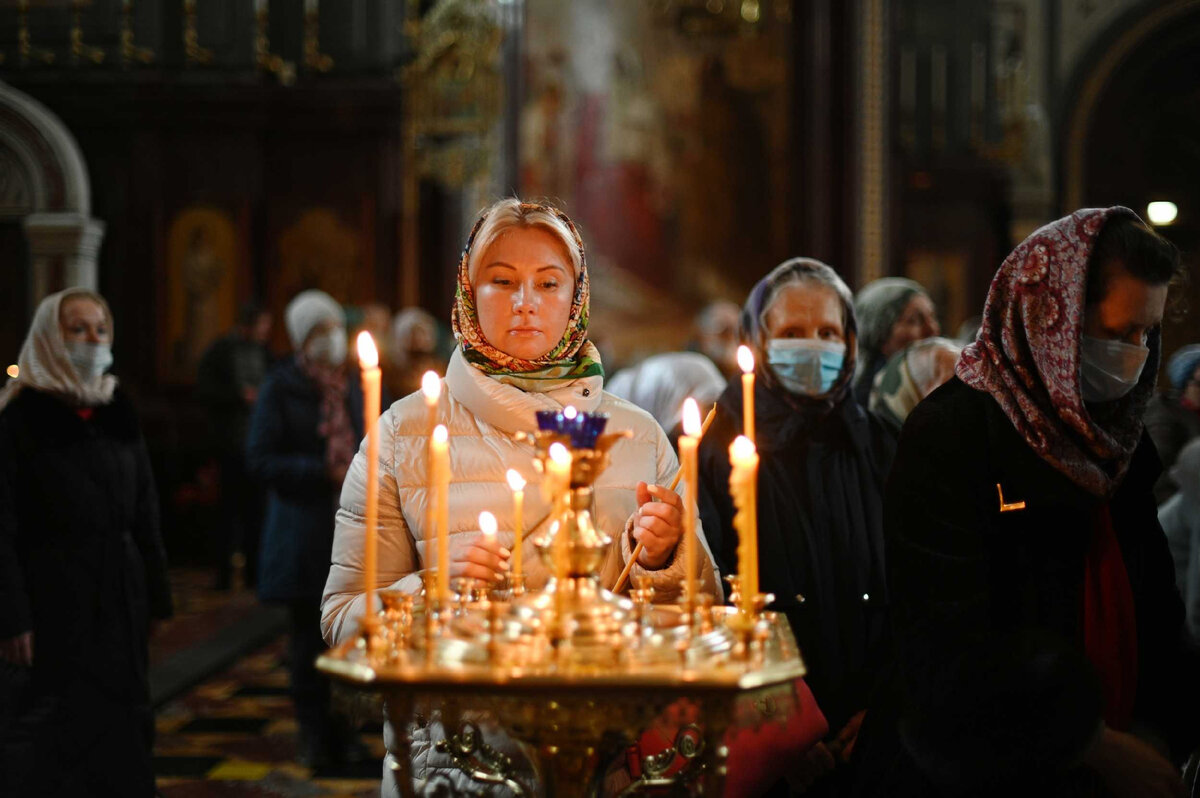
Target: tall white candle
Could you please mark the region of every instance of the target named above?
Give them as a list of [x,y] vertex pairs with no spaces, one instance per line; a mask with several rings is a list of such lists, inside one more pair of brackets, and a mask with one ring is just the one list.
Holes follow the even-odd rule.
[[514,532],[512,573],[514,577],[521,577],[523,573],[523,556],[522,552],[523,536],[523,512],[525,480],[515,469],[507,469],[506,478],[513,495]]
[[364,402],[363,417],[367,437],[366,484],[366,517],[363,562],[365,601],[364,615],[369,618],[372,614],[377,572],[378,475],[378,422],[380,414],[381,374],[378,364],[378,351],[369,333],[364,331],[359,334],[357,341]]
[[435,485],[431,497],[436,503],[437,591],[438,600],[445,606],[449,599],[448,518],[448,495],[450,479],[450,465],[447,427],[439,424],[435,428],[432,438],[432,454]]
[[736,511],[733,523],[738,535],[738,565],[741,588],[740,592],[743,610],[747,615],[753,611],[754,599],[758,592],[757,499],[757,476],[759,457],[753,443],[746,436],[738,436],[729,447],[731,465],[730,488]]
[[737,352],[737,359],[739,366],[743,373],[742,379],[743,395],[743,433],[752,443],[756,440],[755,429],[754,387],[755,381],[755,358],[750,348],[744,345],[739,345]]
[[690,397],[685,400],[682,416],[682,422],[684,434],[679,440],[680,466],[685,486],[684,509],[685,596],[688,608],[694,607],[697,596],[696,567],[698,560],[698,539],[696,531],[696,507],[698,484],[698,464],[697,451],[702,429],[699,408],[695,400]]

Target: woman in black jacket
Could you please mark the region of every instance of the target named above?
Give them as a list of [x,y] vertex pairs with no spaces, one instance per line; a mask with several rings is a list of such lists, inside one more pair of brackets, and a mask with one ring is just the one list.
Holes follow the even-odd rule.
[[[842,775],[825,776],[849,752],[883,648],[886,600],[882,553],[882,488],[895,443],[884,425],[855,402],[849,388],[855,368],[856,325],[852,297],[846,285],[830,267],[815,260],[793,259],[778,266],[752,290],[742,314],[743,339],[756,353],[756,439],[761,459],[757,483],[760,590],[776,595],[772,608],[786,613],[808,669],[806,680],[829,723],[831,739],[814,747],[791,773],[793,784],[811,787],[811,794],[836,795]],[[721,396],[713,426],[701,442],[699,504],[702,524],[722,574],[737,570],[737,540],[728,485],[730,441],[742,432],[742,388],[735,380]]]
[[112,318],[104,299],[88,291],[71,289],[49,297],[40,304],[19,357],[19,377],[0,394],[0,658],[6,660],[4,693],[15,699],[0,711],[0,795],[153,796],[152,719],[147,678],[148,638],[152,621],[171,615],[170,592],[159,528],[157,496],[135,411],[106,370],[111,364]]
[[1183,759],[1197,742],[1196,660],[1184,643],[1182,606],[1152,491],[1160,466],[1141,419],[1155,382],[1167,285],[1178,268],[1178,253],[1126,209],[1081,210],[1036,232],[1010,255],[993,279],[978,340],[963,352],[954,378],[912,411],[904,428],[886,496],[888,569],[897,657],[892,687],[869,711],[858,744],[861,795],[1091,795],[1140,796],[1179,795],[1183,787],[1169,758]]
[[345,364],[348,346],[343,309],[331,296],[312,289],[295,296],[285,312],[285,322],[296,354],[282,362],[266,379],[252,415],[247,440],[247,463],[250,473],[267,487],[268,501],[259,562],[258,593],[262,600],[287,606],[290,622],[288,663],[299,734],[298,760],[307,767],[322,767],[334,760],[357,760],[367,753],[345,722],[331,715],[329,682],[315,670],[314,661],[325,649],[320,628],[321,597],[330,566],[336,509],[343,480],[363,434],[361,393],[357,381],[349,378]]

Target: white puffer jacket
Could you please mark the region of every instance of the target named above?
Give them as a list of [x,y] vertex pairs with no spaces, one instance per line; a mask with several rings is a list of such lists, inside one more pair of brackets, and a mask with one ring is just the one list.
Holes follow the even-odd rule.
[[[529,393],[489,377],[466,362],[458,349],[449,362],[437,418],[449,430],[452,479],[449,492],[449,535],[478,536],[478,513],[489,509],[498,519],[500,545],[511,548],[514,538],[511,493],[506,481],[506,469],[516,468],[528,481],[524,519],[531,526],[548,512],[534,467],[532,443],[513,440],[514,433],[536,429],[535,411],[573,405],[583,411],[608,414],[608,431],[630,430],[634,435],[613,445],[609,467],[597,480],[595,493],[596,523],[614,539],[601,571],[602,585],[611,586],[631,556],[628,530],[635,512],[637,482],[668,485],[679,467],[665,434],[649,414],[625,400],[602,392],[602,377],[579,379],[548,393]],[[420,592],[425,559],[424,524],[429,497],[426,480],[427,418],[423,397],[417,392],[395,403],[380,419],[378,587]],[[364,607],[362,561],[365,519],[365,441],[348,471],[337,516],[331,568],[322,603],[322,627],[326,640],[334,646],[354,634]],[[430,720],[412,729],[412,767],[419,782],[438,775],[471,792],[486,788],[453,767],[449,757],[433,750],[437,742],[448,737],[435,711],[425,715]],[[682,559],[673,557],[663,569],[647,570],[635,563],[633,572],[650,574],[658,601],[676,601],[681,591]],[[721,597],[721,585],[702,531],[701,589]],[[535,589],[545,584],[547,573],[527,538],[523,553],[528,586]],[[498,728],[483,728],[487,743],[521,761],[520,748]],[[393,767],[384,761],[383,796],[400,795]],[[395,730],[384,727],[389,760],[395,750]]]

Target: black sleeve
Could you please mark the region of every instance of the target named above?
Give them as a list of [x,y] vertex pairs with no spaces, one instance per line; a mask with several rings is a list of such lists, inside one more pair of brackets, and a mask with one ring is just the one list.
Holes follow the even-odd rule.
[[274,488],[298,492],[309,490],[328,490],[329,484],[324,459],[317,455],[289,452],[287,445],[288,432],[282,407],[282,399],[278,381],[269,377],[255,405],[248,430],[246,448],[247,466],[252,475]]
[[160,527],[159,497],[144,440],[139,436],[137,444],[138,506],[133,538],[140,551],[144,565],[149,614],[151,618],[162,619],[172,617],[173,607],[165,551],[162,541]]
[[10,638],[32,629],[32,617],[28,596],[25,589],[23,571],[18,552],[18,542],[19,534],[16,505],[16,464],[19,454],[16,449],[12,426],[12,408],[7,412],[0,412],[0,639]]
[[717,567],[722,577],[737,572],[737,536],[732,524],[734,509],[728,485],[730,473],[728,447],[732,435],[725,408],[720,408],[712,427],[702,440],[699,449],[698,476],[699,480],[698,503],[698,514]]
[[993,594],[993,570],[1005,568],[988,536],[987,520],[980,509],[982,479],[972,467],[987,455],[979,450],[984,430],[938,408],[918,407],[904,426],[885,496],[886,559],[903,710],[900,731],[907,749],[930,779],[953,788],[976,783],[984,773],[1022,773],[1030,777],[1062,770],[1082,753],[1100,724],[1100,693],[1095,673],[1080,652],[1068,642],[1034,628],[997,628],[995,606],[1013,597]]

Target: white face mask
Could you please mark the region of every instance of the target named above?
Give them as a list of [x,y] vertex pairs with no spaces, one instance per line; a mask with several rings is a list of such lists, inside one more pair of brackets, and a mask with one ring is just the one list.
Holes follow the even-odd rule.
[[768,363],[783,387],[794,394],[806,396],[819,396],[829,392],[842,372],[846,347],[844,343],[817,339],[782,339],[774,338],[767,341]]
[[114,362],[110,344],[95,344],[79,341],[67,341],[66,346],[68,358],[82,382],[93,382],[104,374]]
[[1127,395],[1137,384],[1149,354],[1148,347],[1115,340],[1101,339],[1083,335],[1081,349],[1081,386],[1083,399],[1087,402],[1105,402],[1114,401]]
[[337,327],[311,340],[306,348],[306,354],[312,359],[336,368],[345,361],[348,350],[347,334],[344,328]]

